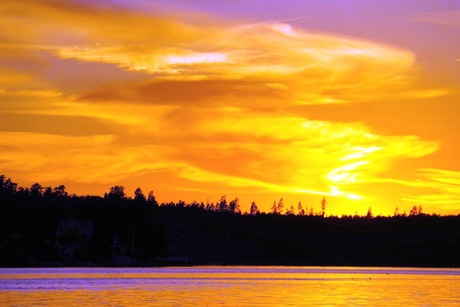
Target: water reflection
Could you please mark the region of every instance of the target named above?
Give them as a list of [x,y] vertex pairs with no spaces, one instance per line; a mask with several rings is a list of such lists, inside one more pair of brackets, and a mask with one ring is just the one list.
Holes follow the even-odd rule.
[[189,267],[183,268],[80,268],[36,269],[0,269],[0,306],[28,306],[32,305],[53,306],[57,305],[76,306],[88,305],[111,306],[190,306],[194,305],[207,306],[223,305],[230,306],[306,306],[324,305],[343,306],[358,306],[362,305],[385,306],[391,305],[434,306],[460,305],[460,294],[457,288],[460,283],[460,269],[365,268],[278,267],[277,267]]

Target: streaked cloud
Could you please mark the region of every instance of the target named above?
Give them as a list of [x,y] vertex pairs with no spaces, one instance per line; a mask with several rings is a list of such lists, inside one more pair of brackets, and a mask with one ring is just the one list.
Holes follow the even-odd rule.
[[416,203],[435,206],[442,208],[445,210],[452,210],[458,205],[458,201],[460,198],[460,172],[438,169],[420,169],[419,174],[421,178],[416,182],[419,187],[425,188],[425,193],[405,195],[404,200]]
[[429,178],[434,181],[438,182],[442,184],[450,185],[454,187],[460,188],[460,172],[446,170],[438,169],[420,169],[419,172],[424,176]]
[[[179,81],[194,80],[225,80],[230,81],[241,80],[260,83],[262,87],[275,86],[277,90],[290,97],[287,101],[294,104],[333,103],[369,99],[378,87],[380,92],[391,89],[396,90],[407,82],[414,59],[414,55],[406,50],[345,37],[313,33],[297,30],[287,24],[260,24],[256,25],[218,27],[207,33],[208,29],[194,29],[194,32],[201,32],[200,39],[191,39],[183,49],[177,42],[165,47],[150,46],[148,41],[137,47],[121,45],[104,45],[100,44],[81,47],[67,47],[56,50],[59,57],[87,61],[111,63],[128,70],[143,71],[155,75],[157,79],[162,78]],[[223,35],[215,36],[216,30]]]
[[445,26],[460,27],[460,10],[448,10],[450,11],[427,12],[423,12],[419,13],[413,17],[414,21],[430,23]]
[[[122,146],[117,142],[117,137],[113,135],[77,136],[65,136],[27,132],[18,132],[12,133],[0,132],[1,138],[0,145],[2,152],[1,169],[5,171],[40,178],[44,181],[59,182],[71,181],[82,183],[109,183],[122,180],[128,176],[139,175],[148,172],[153,172],[163,169],[176,167],[169,161],[163,162],[161,146],[152,145],[140,147]],[[23,148],[34,148],[28,152]]]

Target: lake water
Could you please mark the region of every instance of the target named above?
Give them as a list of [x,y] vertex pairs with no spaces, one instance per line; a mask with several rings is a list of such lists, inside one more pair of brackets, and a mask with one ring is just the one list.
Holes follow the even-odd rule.
[[217,267],[144,268],[64,268],[0,269],[0,306],[174,306],[320,306],[460,306],[460,269],[327,267]]

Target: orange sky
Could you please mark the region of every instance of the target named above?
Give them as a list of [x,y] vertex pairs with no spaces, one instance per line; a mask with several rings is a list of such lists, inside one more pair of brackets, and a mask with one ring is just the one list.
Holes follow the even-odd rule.
[[242,209],[247,210],[254,199],[261,210],[269,210],[273,202],[283,198],[286,207],[299,203],[318,212],[323,196],[328,200],[327,214],[365,214],[370,206],[375,214],[392,214],[396,206],[402,212],[420,204],[427,213],[460,214],[460,1],[284,1],[147,1],[94,1],[4,0],[0,6],[0,172],[25,187],[37,181],[45,186],[65,185],[70,193],[101,195],[114,185],[124,185],[129,195],[139,186],[146,192],[153,189],[159,201],[216,201],[223,195],[240,198]]

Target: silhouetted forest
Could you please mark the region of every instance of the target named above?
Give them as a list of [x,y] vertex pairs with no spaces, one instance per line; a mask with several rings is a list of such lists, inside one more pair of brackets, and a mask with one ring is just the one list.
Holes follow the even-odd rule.
[[331,217],[326,215],[326,198],[320,203],[321,212],[308,211],[299,203],[296,211],[292,205],[285,209],[282,199],[274,203],[270,213],[261,213],[254,202],[249,206],[249,212],[242,212],[238,198],[227,202],[225,195],[215,203],[182,202],[158,204],[152,191],[145,196],[141,189],[136,189],[133,197],[126,196],[123,186],[114,186],[102,197],[69,195],[63,185],[54,188],[44,187],[37,183],[27,188],[20,187],[2,174],[0,180],[0,267],[35,266],[143,266],[220,264],[225,265],[305,265],[372,266],[441,266],[460,267],[460,216],[444,216],[423,214],[421,207],[414,206],[408,215],[396,211],[393,217],[373,217],[371,207],[365,216],[353,216]]

